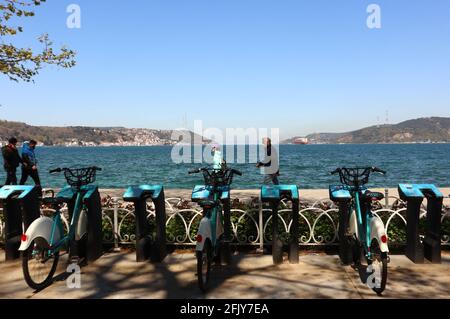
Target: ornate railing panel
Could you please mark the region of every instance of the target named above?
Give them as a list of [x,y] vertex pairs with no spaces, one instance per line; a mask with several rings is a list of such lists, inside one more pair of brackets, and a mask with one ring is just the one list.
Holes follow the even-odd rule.
[[[237,245],[263,246],[271,243],[272,225],[272,211],[260,203],[257,198],[233,198],[232,203],[231,217],[232,229],[232,244]],[[298,240],[300,245],[307,246],[324,246],[335,245],[339,242],[338,233],[338,208],[326,198],[312,203],[301,202],[299,213],[300,232]],[[198,226],[203,214],[200,207],[181,198],[167,198],[166,203],[167,221],[166,219],[167,241],[169,245],[195,245],[195,236]],[[104,243],[114,244],[117,248],[121,245],[130,245],[135,243],[135,219],[133,205],[125,202],[118,198],[107,197],[102,200],[103,206],[102,215],[103,223]],[[406,225],[407,225],[405,204],[397,198],[390,196],[388,201],[384,203],[375,203],[374,214],[380,217],[384,222],[391,244],[405,245],[406,239]],[[292,223],[292,215],[289,203],[283,202],[280,204],[278,231],[282,234],[281,239],[287,240]],[[450,208],[445,206],[442,213],[442,244],[450,247]],[[0,242],[4,241],[5,229],[3,212],[0,207]],[[147,211],[150,224],[154,227],[155,217],[153,204],[149,202]],[[422,206],[419,228],[424,232],[426,217],[426,207]],[[67,230],[69,218],[67,208],[63,208],[63,223]],[[55,211],[47,208],[42,208],[42,215],[50,215]],[[392,204],[388,205],[391,199]]]

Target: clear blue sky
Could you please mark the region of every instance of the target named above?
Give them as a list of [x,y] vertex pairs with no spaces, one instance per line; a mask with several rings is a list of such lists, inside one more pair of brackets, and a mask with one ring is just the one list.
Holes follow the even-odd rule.
[[[29,45],[41,33],[48,32],[56,44],[67,44],[78,52],[78,65],[73,70],[61,70],[51,67],[44,69],[33,84],[15,83],[0,75],[0,118],[22,121],[39,125],[86,125],[158,128],[176,128],[181,126],[184,113],[190,125],[196,119],[202,119],[208,127],[281,127],[282,137],[327,131],[346,131],[385,121],[386,109],[391,123],[423,116],[450,116],[450,0],[398,0],[160,0],[119,1],[101,0],[48,0],[25,25],[25,34],[15,38],[14,43]],[[71,3],[80,4],[82,11],[82,29],[66,29],[66,7]],[[366,8],[372,2],[381,6],[382,30],[369,30],[366,25]]]

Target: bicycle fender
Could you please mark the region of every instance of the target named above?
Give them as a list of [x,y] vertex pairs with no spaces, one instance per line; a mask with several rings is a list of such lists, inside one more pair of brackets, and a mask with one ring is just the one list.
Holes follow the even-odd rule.
[[85,210],[82,210],[79,217],[78,223],[76,229],[75,236],[75,240],[80,240],[87,232],[87,214]]
[[[44,241],[46,245],[50,247],[50,239],[52,230],[53,220],[48,217],[41,217],[37,219],[30,225],[25,234],[26,236],[26,240],[21,242],[19,249],[19,251],[24,251],[28,249],[31,244],[34,240],[40,240]],[[60,236],[59,229],[56,229],[53,238],[53,242],[56,242],[60,240]]]
[[202,239],[199,243],[197,240],[196,249],[198,251],[202,251],[205,243],[208,238],[212,244],[211,235],[211,229],[210,220],[205,217],[201,220],[198,231],[198,235],[202,235]]
[[359,232],[358,228],[357,219],[355,211],[352,211],[349,220],[349,233],[351,234],[355,234],[357,238],[358,236],[359,238]]
[[383,243],[381,239],[382,236],[387,236],[385,229],[385,227],[381,219],[377,217],[375,217],[371,219],[371,240],[372,242],[374,238],[375,239],[379,242],[381,252],[386,253],[390,252],[389,251],[388,245],[387,243]]

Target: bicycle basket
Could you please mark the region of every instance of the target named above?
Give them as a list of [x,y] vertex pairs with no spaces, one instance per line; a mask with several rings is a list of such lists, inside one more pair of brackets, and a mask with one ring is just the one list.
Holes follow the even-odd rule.
[[81,186],[90,184],[95,182],[96,178],[96,169],[94,168],[78,168],[74,169],[67,169],[64,171],[64,175],[68,184],[71,186],[76,187],[81,187]]
[[364,185],[368,183],[369,179],[370,172],[366,169],[356,168],[345,168],[340,172],[341,176],[341,182],[349,186],[351,186]]
[[205,185],[212,186],[217,186],[226,185],[228,184],[228,180],[227,171],[221,170],[215,170],[210,173],[208,173],[204,172],[204,177]]

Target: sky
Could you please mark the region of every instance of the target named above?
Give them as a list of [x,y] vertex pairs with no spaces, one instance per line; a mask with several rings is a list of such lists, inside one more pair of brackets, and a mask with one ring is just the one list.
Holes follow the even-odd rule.
[[[129,1],[89,0],[48,0],[36,10],[36,17],[20,21],[25,33],[13,38],[0,40],[27,47],[36,47],[36,38],[46,31],[57,46],[66,45],[77,51],[77,66],[69,70],[47,67],[35,79],[35,83],[17,83],[0,74],[0,119],[14,120],[36,125],[52,125],[117,126],[168,129],[193,126],[194,120],[202,120],[204,127],[231,128],[280,128],[282,137],[322,132],[342,132],[387,122],[394,123],[413,118],[433,116],[450,116],[450,0],[370,0],[139,0]],[[67,29],[67,6],[73,3],[81,7],[81,29]],[[381,29],[369,29],[366,22],[369,15],[366,8],[374,2],[381,10]]]

